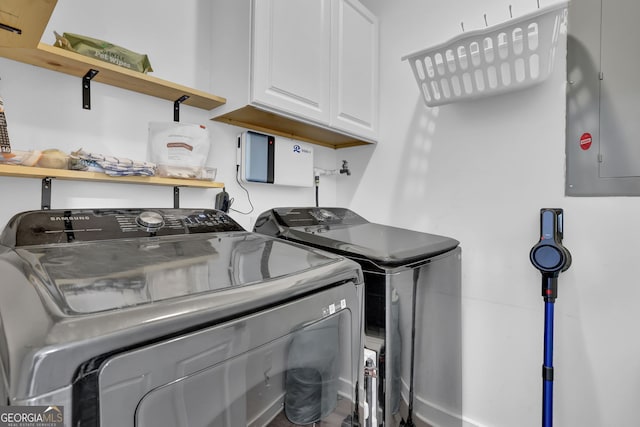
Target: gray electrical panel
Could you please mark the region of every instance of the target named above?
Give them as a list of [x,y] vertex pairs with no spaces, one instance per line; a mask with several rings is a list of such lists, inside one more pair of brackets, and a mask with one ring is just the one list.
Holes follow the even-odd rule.
[[640,39],[640,27],[636,22],[640,14],[640,3],[633,0],[581,0],[570,2],[567,45],[567,100],[566,153],[567,158],[566,179],[566,194],[570,196],[631,196],[640,195],[640,144],[636,139],[640,134],[640,80],[636,74],[640,66],[640,58],[638,46]]

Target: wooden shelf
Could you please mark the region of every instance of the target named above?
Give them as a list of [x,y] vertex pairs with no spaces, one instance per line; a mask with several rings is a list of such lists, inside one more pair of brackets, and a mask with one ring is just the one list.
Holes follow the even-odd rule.
[[[98,82],[167,100],[174,102],[185,95],[189,97],[182,104],[206,110],[210,110],[226,103],[226,99],[221,97],[128,69],[39,42],[58,0],[2,0],[0,7],[0,22],[3,26],[0,30],[0,56],[10,59],[82,78],[91,69],[97,70],[98,74],[91,81]],[[11,31],[11,27],[21,33]]]
[[212,118],[212,120],[271,134],[287,137],[335,149],[372,144],[372,142],[359,139],[322,127],[260,109],[254,106],[249,105],[219,116]]
[[47,24],[55,7],[57,0],[3,0],[0,3],[0,23],[3,27],[0,30],[0,46],[5,47],[28,48],[35,48],[40,41]]
[[91,69],[97,70],[98,74],[91,81],[98,82],[171,101],[176,101],[185,94],[189,97],[182,104],[208,110],[213,109],[226,103],[226,99],[184,86],[98,60],[56,47],[41,43],[35,48],[0,48],[0,56],[21,62],[56,71],[82,78]]
[[0,176],[27,178],[40,178],[38,179],[50,178],[68,180],[96,181],[118,183],[138,184],[162,186],[206,188],[224,188],[224,183],[204,180],[187,179],[140,176],[130,176],[116,177],[107,175],[103,173],[33,167],[0,164]]

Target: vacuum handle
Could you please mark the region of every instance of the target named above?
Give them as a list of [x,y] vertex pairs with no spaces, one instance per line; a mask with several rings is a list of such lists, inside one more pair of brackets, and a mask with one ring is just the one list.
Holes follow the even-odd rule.
[[561,272],[565,271],[570,267],[572,258],[570,252],[562,245],[563,233],[563,210],[558,208],[544,208],[540,210],[540,231],[541,237],[539,242],[530,250],[530,261],[542,274],[543,297],[553,300],[557,297],[557,278]]
[[562,245],[563,233],[563,209],[541,209],[540,214],[540,229],[541,237],[539,242],[530,250],[530,259],[533,265],[544,275],[553,277],[557,277],[559,273],[567,270],[571,264],[571,253]]

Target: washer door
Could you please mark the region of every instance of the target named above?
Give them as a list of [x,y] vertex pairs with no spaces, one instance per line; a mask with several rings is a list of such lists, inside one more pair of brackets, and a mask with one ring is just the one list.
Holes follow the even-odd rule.
[[340,399],[342,407],[338,408],[339,383],[341,364],[338,343],[340,339],[339,327],[341,315],[338,314],[247,352],[153,390],[143,397],[136,411],[136,426],[152,427],[161,426],[212,426],[216,427],[259,426],[267,425],[273,418],[286,419],[297,424],[309,424],[323,420],[335,412],[337,417],[342,413],[341,421],[349,415],[351,407],[349,399]]
[[215,326],[115,356],[107,361],[99,371],[100,419],[101,427],[134,425],[138,427],[219,427],[264,426],[286,419],[299,425],[322,421],[338,426],[356,410],[355,392],[357,382],[360,339],[359,334],[358,293],[355,285],[348,283],[294,301]]

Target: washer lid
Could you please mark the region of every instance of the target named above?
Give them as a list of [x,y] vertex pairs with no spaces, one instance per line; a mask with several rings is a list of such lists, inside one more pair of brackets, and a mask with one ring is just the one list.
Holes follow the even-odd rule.
[[269,221],[277,221],[280,235],[284,238],[359,259],[367,259],[382,267],[396,267],[423,260],[454,249],[459,245],[459,241],[448,237],[373,223],[369,222],[352,211],[342,208],[275,208],[270,213],[261,215],[256,224],[261,224],[257,231],[266,231],[276,229],[265,226]]
[[51,296],[57,307],[66,315],[85,314],[148,304],[159,301],[199,294],[225,291],[230,289],[294,275],[336,261],[336,257],[317,251],[313,251],[260,235],[246,232],[229,217],[220,211],[177,209],[131,210],[93,210],[33,211],[15,215],[2,235],[2,243],[20,256],[26,265],[21,268],[25,277],[37,278],[37,291]]
[[17,253],[31,265],[32,269],[62,311],[68,314],[85,314],[146,304],[190,295],[225,291],[299,273],[325,264],[336,262],[334,258],[260,235],[244,232],[232,234],[205,234],[177,237],[148,238],[43,246],[16,249]]

